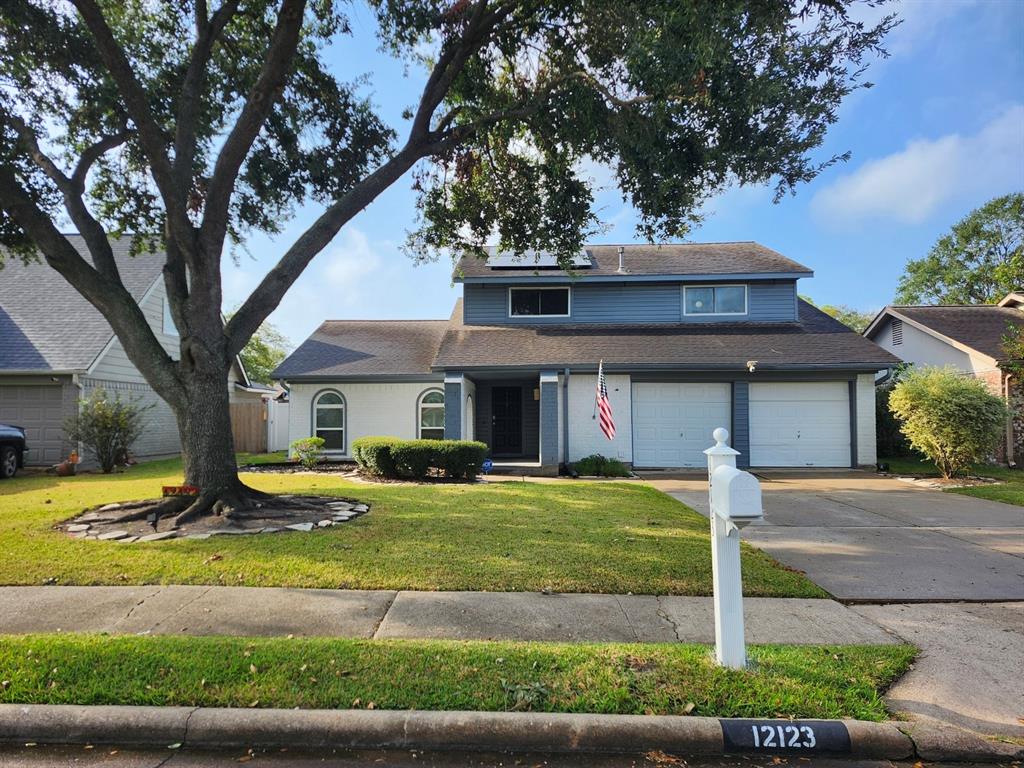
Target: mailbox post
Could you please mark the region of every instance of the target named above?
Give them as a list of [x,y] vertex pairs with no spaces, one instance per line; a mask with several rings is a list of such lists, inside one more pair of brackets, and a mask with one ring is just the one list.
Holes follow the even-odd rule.
[[720,665],[732,668],[745,668],[746,661],[739,538],[739,530],[755,520],[763,519],[759,481],[752,475],[736,468],[736,456],[740,453],[726,444],[729,434],[725,428],[717,428],[713,434],[716,445],[704,451],[708,458],[711,532],[716,645],[716,660]]

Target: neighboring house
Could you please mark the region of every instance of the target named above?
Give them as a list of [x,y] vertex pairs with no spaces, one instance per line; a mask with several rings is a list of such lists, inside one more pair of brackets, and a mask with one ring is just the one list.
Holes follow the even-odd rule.
[[[847,467],[875,463],[874,377],[899,360],[797,297],[797,280],[813,275],[807,268],[759,244],[747,242],[723,244],[590,246],[581,253],[570,276],[543,253],[518,260],[493,252],[487,260],[471,257],[460,260],[453,278],[465,288],[448,321],[327,321],[274,372],[291,391],[290,440],[315,434],[325,438],[329,457],[350,458],[353,438],[368,436],[473,438],[486,442],[496,463],[523,464],[543,473],[596,452],[641,468],[704,467],[713,428],[726,426],[742,466]],[[613,441],[605,439],[594,416],[597,365],[603,360],[617,431]]]
[[[158,397],[130,361],[103,316],[54,270],[41,261],[26,265],[10,259],[0,271],[0,421],[26,427],[29,447],[28,464],[49,465],[66,458],[74,447],[64,438],[64,421],[76,413],[79,401],[100,386],[112,395],[154,406],[145,412],[145,428],[132,453],[139,458],[176,454],[181,450],[177,427],[171,408]],[[172,357],[179,355],[179,339],[167,306],[162,271],[165,255],[145,252],[135,257],[129,256],[129,239],[119,239],[112,244],[120,275],[127,289],[138,302],[160,342]],[[231,367],[231,400],[261,399],[264,390],[252,388],[239,362]],[[77,235],[67,235],[68,240],[91,262],[82,237]]]
[[[1011,383],[1012,375],[1002,367],[1007,360],[1003,345],[1004,338],[1011,327],[1024,327],[1024,293],[1011,293],[996,305],[886,306],[864,331],[864,335],[905,362],[920,366],[949,366],[984,381],[991,392],[1008,401],[1015,382]],[[1013,463],[1016,443],[1020,442],[1020,436],[1014,437],[1011,422],[999,456]]]

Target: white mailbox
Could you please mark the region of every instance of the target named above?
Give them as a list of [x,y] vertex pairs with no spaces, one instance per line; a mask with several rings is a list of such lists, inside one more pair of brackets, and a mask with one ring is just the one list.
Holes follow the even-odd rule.
[[714,469],[711,476],[711,505],[713,513],[741,529],[752,522],[763,519],[763,513],[760,483],[752,474],[728,465],[721,465]]

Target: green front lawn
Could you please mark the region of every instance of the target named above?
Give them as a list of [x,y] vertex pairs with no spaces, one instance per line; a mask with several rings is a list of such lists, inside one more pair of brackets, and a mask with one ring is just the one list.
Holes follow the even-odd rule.
[[533,709],[538,711],[637,714],[688,714],[709,716],[885,719],[881,692],[907,669],[916,652],[911,646],[751,647],[751,671],[725,670],[714,665],[708,646],[615,644],[589,645],[435,641],[377,641],[330,639],[255,639],[216,637],[117,637],[65,635],[0,636],[0,668],[7,683],[0,689],[0,703],[159,705],[163,706],[349,708],[463,710]]
[[236,459],[238,466],[279,463],[287,460],[287,451],[283,450],[281,451],[266,453],[259,453],[237,452]]
[[[370,513],[344,525],[323,531],[131,544],[74,540],[51,528],[91,505],[158,496],[162,484],[180,482],[180,463],[171,460],[144,464],[116,476],[87,475],[71,478],[24,476],[0,484],[0,584],[205,584],[372,589],[539,591],[706,595],[712,592],[708,521],[678,502],[643,484],[571,481],[544,484],[519,482],[461,485],[361,484],[324,474],[245,474],[244,481],[264,490],[332,494],[357,498],[372,505]],[[798,573],[786,569],[759,550],[745,546],[743,564],[745,594],[759,596],[823,597],[827,594]]]
[[[1001,481],[999,485],[980,486],[948,489],[947,492],[1024,506],[1024,470],[997,465],[974,465],[968,472],[973,475],[991,478]],[[940,473],[931,461],[920,457],[901,457],[889,459],[880,459],[879,461],[889,463],[892,472],[898,474],[918,475],[930,477],[938,477]]]

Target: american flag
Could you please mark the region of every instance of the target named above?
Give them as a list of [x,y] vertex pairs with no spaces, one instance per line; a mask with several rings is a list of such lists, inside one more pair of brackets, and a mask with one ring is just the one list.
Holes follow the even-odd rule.
[[600,428],[608,440],[612,440],[615,436],[616,430],[609,398],[605,376],[603,370],[603,361],[600,361],[599,368],[596,395],[596,410]]

